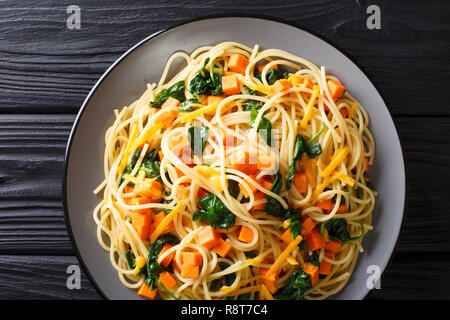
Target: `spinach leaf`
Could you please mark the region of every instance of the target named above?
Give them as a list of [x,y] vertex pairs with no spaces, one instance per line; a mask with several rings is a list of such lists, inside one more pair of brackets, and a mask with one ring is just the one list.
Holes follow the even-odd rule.
[[292,183],[296,173],[295,170],[295,164],[296,160],[293,160],[291,164],[290,165],[288,174],[286,182],[286,186],[288,190],[292,187]]
[[223,94],[221,83],[221,76],[216,74],[214,76],[215,82],[216,84],[214,85],[210,77],[203,77],[198,73],[190,82],[189,92],[198,97],[200,94],[219,96]]
[[309,255],[309,262],[315,266],[320,266],[319,257],[317,251],[313,251],[311,255]]
[[[337,200],[338,195],[336,193],[332,198],[332,199],[336,204]],[[341,196],[341,199],[340,204],[345,204],[345,197]]]
[[237,198],[240,192],[240,190],[238,182],[234,180],[228,179],[228,191],[232,197]]
[[[225,284],[227,286],[231,286],[235,280],[236,278],[236,277],[235,273],[231,273],[224,276]],[[221,270],[224,270],[231,266],[229,265],[231,264],[226,263],[228,262],[224,262],[220,261],[222,262],[218,262],[218,266],[219,266]]]
[[257,90],[253,90],[249,88],[250,87],[244,85],[247,94],[252,95],[259,96],[259,92]]
[[277,80],[282,79],[287,79],[289,76],[287,72],[282,70],[283,69],[271,69],[266,72],[266,78],[269,85],[273,85]]
[[305,140],[301,135],[297,135],[296,140],[294,147],[293,158],[295,160],[299,160],[302,156],[306,149],[306,146],[307,144]]
[[[141,151],[140,149],[136,149],[133,153],[130,163],[126,168],[122,175],[120,180],[119,185],[121,185],[124,181],[123,175],[126,174],[130,174],[135,166],[137,161],[139,158]],[[134,187],[134,184],[130,182],[127,184],[132,187]]]
[[162,104],[170,97],[172,97],[180,101],[181,102],[185,100],[185,85],[184,80],[177,82],[173,85],[168,88],[161,90],[157,95],[154,102],[150,102],[150,106],[153,108],[161,108]]
[[[224,275],[223,277],[213,280],[210,285],[210,289],[215,291],[218,289],[219,283],[222,287],[223,285],[230,286],[232,285],[236,278],[236,274],[235,273],[231,273],[231,274]],[[226,262],[221,261],[217,263],[218,266],[221,270],[222,271],[226,269],[231,265]]]
[[290,165],[289,172],[287,178],[286,184],[288,191],[292,186],[292,182],[295,176],[295,165],[296,161],[300,159],[303,154],[306,150],[307,146],[306,140],[300,135],[297,135],[294,147],[293,156],[293,160],[291,164]]
[[153,161],[149,159],[144,159],[141,166],[139,170],[140,170],[144,171],[147,178],[152,178],[159,177],[160,175],[160,162],[158,161]]
[[131,252],[129,249],[125,251],[125,256],[127,260],[128,265],[130,269],[134,269],[136,267],[134,258],[131,256]]
[[[218,285],[220,284],[228,286],[231,286],[234,282],[236,278],[236,274],[235,273],[231,273],[224,276],[211,282],[211,288],[214,284],[216,290],[218,289]],[[225,262],[218,262],[218,265],[221,270],[226,270],[231,265]],[[250,295],[249,293],[247,294],[242,294],[238,296],[239,301],[240,300],[246,300],[250,299]],[[226,299],[229,300],[234,300],[234,296],[227,296]],[[250,287],[250,284],[246,285]]]
[[[268,119],[263,116],[262,115],[258,128],[258,130],[261,135],[266,142],[268,146],[271,146],[271,135],[272,127],[271,123]],[[250,118],[251,116],[250,123],[250,127],[252,127],[253,129],[254,124],[259,112],[257,108],[252,108],[250,111]]]
[[[277,80],[282,79],[287,79],[289,76],[288,72],[283,70],[284,69],[278,68],[280,69],[271,69],[266,72],[266,79],[269,85],[270,85],[274,84]],[[254,76],[262,82],[262,74],[255,67],[254,72]]]
[[[152,178],[159,177],[160,173],[160,163],[158,153],[160,147],[154,149],[144,156],[141,165],[137,171],[144,171],[147,178]],[[141,153],[141,149],[136,149],[133,154],[130,162],[123,174],[130,174],[132,171]],[[122,184],[124,180],[122,176],[119,184]],[[134,184],[130,182],[128,185],[134,187]],[[158,178],[158,182],[162,182],[160,178]]]
[[313,144],[309,147],[309,148],[307,152],[309,158],[313,158],[316,157],[322,153],[322,149],[320,143],[318,142]]
[[198,204],[202,207],[202,210],[198,210],[194,212],[193,217],[194,221],[200,218],[201,222],[206,221],[215,229],[219,227],[222,228],[227,228],[235,224],[235,216],[225,205],[221,200],[212,193],[207,193],[209,194],[204,195],[202,199],[197,200]]
[[187,136],[191,146],[191,148],[194,154],[198,156],[201,156],[205,147],[208,137],[209,133],[209,129],[208,127],[200,126],[193,126],[188,129]]
[[295,239],[297,236],[301,234],[302,222],[300,219],[300,215],[296,209],[287,209],[285,213],[284,219],[290,219],[290,225],[289,225],[292,238]]
[[321,228],[321,229],[326,228],[328,232],[329,239],[332,240],[347,241],[350,239],[350,235],[347,228],[347,223],[346,219],[340,218],[334,218],[322,223]]
[[324,125],[315,136],[310,139],[307,143],[308,146],[312,144],[324,131],[325,127]]
[[349,234],[347,220],[343,218],[334,218],[322,223],[320,229],[321,233],[323,233],[323,229],[326,228],[328,232],[329,240],[338,240],[344,242],[352,241],[361,239],[364,234],[364,225],[359,221],[355,221],[361,225],[361,234],[356,237],[350,237],[350,232]]
[[[286,214],[286,210],[278,200],[272,197],[268,196],[267,197],[267,201],[263,209],[263,211],[270,215],[277,217],[284,218]],[[279,194],[282,187],[282,181],[281,174],[278,172],[275,177],[275,179],[271,188],[270,191],[276,194]]]
[[166,243],[174,244],[178,244],[180,240],[176,237],[171,235],[164,235],[156,240],[153,244],[149,246],[149,251],[148,260],[146,266],[144,270],[145,274],[146,274],[144,282],[148,285],[150,290],[153,290],[154,284],[155,286],[155,281],[158,281],[159,274],[165,270],[165,268],[157,263],[157,259],[159,254]]
[[[250,111],[253,109],[259,110],[262,106],[262,102],[261,101],[249,99],[244,105],[244,111]],[[251,89],[246,86],[245,87],[247,94],[251,95],[255,95],[257,96],[259,95],[258,91],[254,90]]]
[[186,100],[180,104],[179,109],[178,107],[179,112],[190,112],[195,110],[197,108],[191,105],[196,104],[200,104],[200,102],[196,99],[189,99],[187,100]]
[[244,111],[251,111],[253,109],[259,110],[262,106],[262,102],[257,100],[253,100],[249,99],[244,105]]
[[298,269],[293,271],[288,280],[287,284],[274,295],[275,298],[283,300],[298,300],[304,295],[305,291],[311,288],[310,275],[303,271],[303,269]]
[[[222,76],[211,72],[208,73],[205,67],[208,62],[209,62],[209,58],[205,59],[205,60],[200,72],[191,80],[189,88],[189,92],[193,94],[193,95],[197,97],[202,94],[218,96],[223,94],[222,86],[221,84],[222,80]],[[210,70],[213,71],[213,65]]]
[[162,183],[162,181],[160,177],[160,163],[159,159],[158,152],[160,149],[160,147],[154,149],[147,154],[144,157],[140,167],[139,170],[144,172],[147,178],[157,178],[158,182]]

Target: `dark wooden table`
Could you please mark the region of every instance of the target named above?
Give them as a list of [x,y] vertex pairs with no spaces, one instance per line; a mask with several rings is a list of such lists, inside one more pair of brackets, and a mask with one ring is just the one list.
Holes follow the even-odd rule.
[[[303,26],[335,44],[361,66],[377,86],[394,116],[406,155],[408,175],[408,208],[395,255],[381,279],[381,290],[372,290],[367,299],[409,299],[450,298],[450,65],[450,2],[432,0],[415,3],[411,1],[279,1],[200,1],[75,1],[50,1],[0,1],[0,299],[97,299],[101,298],[83,273],[80,289],[69,290],[66,285],[68,266],[78,263],[66,229],[61,201],[61,181],[67,139],[76,114],[89,91],[100,76],[119,56],[135,43],[152,33],[189,19],[212,14],[260,14],[269,15]],[[381,30],[369,30],[366,26],[367,6],[377,4],[381,10]],[[68,5],[77,4],[81,10],[81,30],[69,30],[66,25]]]

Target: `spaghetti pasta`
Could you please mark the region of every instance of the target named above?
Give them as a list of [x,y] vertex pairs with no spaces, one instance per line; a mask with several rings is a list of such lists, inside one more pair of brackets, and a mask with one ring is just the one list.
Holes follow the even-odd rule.
[[[374,156],[374,141],[369,129],[369,117],[362,105],[348,93],[336,77],[326,74],[325,68],[285,51],[274,49],[261,50],[257,44],[252,48],[236,42],[225,42],[199,48],[189,55],[180,51],[170,57],[158,83],[149,84],[141,97],[130,105],[115,111],[115,120],[105,135],[104,171],[105,179],[94,192],[104,195],[93,213],[100,245],[110,253],[111,262],[124,286],[141,290],[137,293],[153,299],[157,291],[163,299],[323,299],[340,291],[349,279],[362,248],[361,243],[364,234],[372,229],[371,219],[376,193],[368,182],[367,172]],[[177,59],[185,60],[185,67],[170,79],[171,68]]]

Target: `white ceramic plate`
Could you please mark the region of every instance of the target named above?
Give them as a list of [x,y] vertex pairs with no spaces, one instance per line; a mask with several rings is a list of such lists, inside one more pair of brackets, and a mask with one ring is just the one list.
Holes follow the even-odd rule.
[[368,267],[374,265],[382,272],[385,268],[394,249],[402,222],[405,204],[405,171],[402,150],[394,124],[387,107],[374,86],[361,70],[347,57],[333,46],[309,32],[287,24],[262,18],[244,17],[217,17],[192,21],[150,36],[131,48],[106,71],[88,95],[78,115],[71,133],[66,154],[66,167],[63,185],[63,195],[67,226],[79,259],[90,279],[103,297],[111,299],[138,299],[136,292],[123,286],[110,263],[109,254],[97,243],[96,228],[91,213],[101,198],[91,193],[103,179],[104,133],[113,122],[113,110],[121,108],[138,98],[146,88],[146,83],[158,81],[169,56],[179,50],[190,52],[201,46],[214,44],[224,41],[234,41],[243,43],[251,47],[258,43],[263,48],[275,48],[287,51],[327,67],[327,73],[337,76],[351,93],[368,111],[371,121],[370,129],[374,136],[377,148],[370,175],[379,193],[373,215],[374,230],[368,233],[363,243],[365,252],[359,256],[356,267],[346,287],[331,299],[363,299],[369,290],[366,283],[369,276]]

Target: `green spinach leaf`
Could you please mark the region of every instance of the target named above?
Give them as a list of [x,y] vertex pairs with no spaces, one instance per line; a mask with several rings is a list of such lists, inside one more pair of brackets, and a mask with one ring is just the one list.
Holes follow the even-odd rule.
[[215,229],[219,227],[222,228],[227,228],[235,224],[235,216],[225,205],[221,200],[212,193],[207,193],[209,194],[204,195],[202,199],[197,200],[198,204],[203,208],[194,212],[193,217],[193,221],[200,219],[202,222],[205,221],[209,223],[211,227]]
[[291,235],[294,240],[298,235],[300,235],[301,234],[302,222],[300,218],[299,212],[295,209],[287,209],[285,213],[284,219],[290,219],[290,224],[289,226]]
[[131,252],[129,249],[125,251],[125,256],[127,260],[128,265],[130,269],[134,269],[136,267],[135,263],[135,259],[132,257]]
[[315,266],[320,266],[319,257],[317,251],[313,251],[311,255],[309,255],[309,262]]
[[[272,134],[271,136],[272,127],[271,123],[268,119],[263,116],[262,116],[258,127],[258,131],[266,142],[268,146],[271,146]],[[255,125],[255,121],[257,117],[259,112],[257,108],[252,108],[250,111],[250,118],[251,116],[250,123],[250,127],[254,128],[252,127]]]
[[295,167],[296,161],[300,159],[303,154],[306,150],[307,146],[306,140],[300,135],[297,135],[294,147],[293,156],[293,160],[291,164],[290,165],[289,172],[287,178],[286,184],[288,191],[292,186],[292,182],[295,176]]
[[194,154],[198,156],[201,156],[205,147],[208,137],[209,133],[209,129],[208,127],[200,126],[193,126],[188,129],[187,136],[191,146],[191,148]]
[[288,280],[287,284],[274,295],[275,298],[282,300],[299,300],[304,295],[305,291],[311,288],[310,275],[306,273],[303,269],[298,269],[293,271]]
[[180,104],[179,109],[178,107],[179,112],[190,112],[195,110],[197,108],[191,105],[196,104],[200,104],[200,102],[196,99],[189,99],[187,100],[186,100]]
[[364,234],[364,225],[359,221],[355,221],[361,225],[361,234],[356,237],[350,237],[350,232],[349,234],[347,220],[343,218],[334,218],[322,223],[320,229],[321,233],[323,233],[323,229],[326,228],[328,232],[329,240],[338,240],[344,242],[352,241],[361,239]]
[[[268,196],[267,197],[267,201],[263,209],[263,211],[270,215],[281,218],[284,218],[286,214],[286,210],[280,202],[276,199],[272,197]],[[271,188],[270,191],[276,194],[279,194],[281,190],[282,186],[282,180],[281,175],[279,172],[275,175],[275,179]]]
[[322,153],[322,149],[320,143],[318,142],[313,144],[309,147],[309,148],[307,152],[309,158],[313,158],[316,157]]
[[[222,76],[211,72],[208,73],[205,67],[208,62],[209,62],[209,58],[205,59],[205,60],[200,72],[191,80],[189,88],[189,92],[193,94],[193,95],[197,97],[202,94],[218,96],[223,94],[222,86],[221,84],[222,80]],[[210,70],[213,71],[213,65]]]
[[178,244],[180,240],[176,237],[171,235],[164,235],[157,239],[153,244],[149,246],[149,251],[148,260],[146,266],[144,270],[146,276],[144,282],[148,285],[150,290],[153,290],[155,283],[158,279],[160,273],[167,269],[157,263],[157,259],[159,254],[166,243],[174,244]]
[[[269,85],[273,85],[277,80],[283,79],[287,79],[289,76],[288,72],[283,70],[284,69],[278,68],[280,69],[271,69],[266,72],[266,79]],[[262,74],[255,67],[254,72],[254,76],[262,82]]]
[[238,182],[234,180],[230,179],[228,179],[228,191],[232,197],[237,198],[240,192],[240,190]]
[[160,91],[155,98],[155,101],[149,103],[152,108],[161,108],[162,104],[170,97],[172,97],[182,102],[185,100],[185,85],[184,80],[182,80],[167,88]]
[[[250,111],[253,109],[259,110],[262,106],[262,102],[257,100],[249,99],[244,105],[244,111]],[[247,94],[252,95],[258,96],[259,95],[258,91],[254,90],[251,89],[246,86],[245,87]]]

